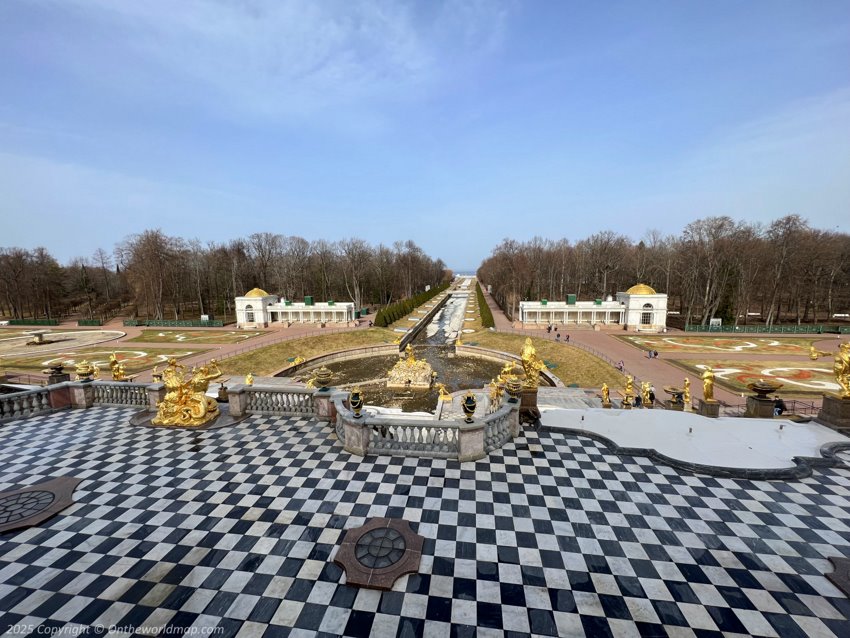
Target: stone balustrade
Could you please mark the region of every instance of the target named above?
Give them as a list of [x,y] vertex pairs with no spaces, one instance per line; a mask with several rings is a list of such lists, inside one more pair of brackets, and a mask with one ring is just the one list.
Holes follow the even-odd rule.
[[232,417],[240,417],[250,414],[277,415],[294,415],[317,416],[330,419],[330,392],[311,389],[301,385],[246,385],[240,384],[228,388],[229,412]]
[[46,387],[40,389],[30,390],[3,395],[0,395],[0,423],[13,420],[26,418],[38,414],[52,411],[52,407],[50,402],[49,391]]
[[357,419],[340,398],[335,397],[336,420],[335,427],[337,435],[347,451],[362,456],[369,454],[443,458],[471,461],[482,458],[519,434],[519,404],[508,401],[495,412],[468,423],[463,420],[439,420],[427,418],[410,418],[387,415],[371,416],[363,412]]
[[[365,412],[357,419],[346,403],[348,393],[332,389],[317,390],[298,385],[240,385],[228,387],[229,414],[236,418],[252,414],[305,416],[325,420],[333,424],[337,436],[347,451],[359,455],[374,454],[444,458],[468,461],[479,459],[499,448],[519,434],[519,404],[507,400],[494,411],[469,423],[463,420],[439,420],[435,418],[410,418],[388,414],[372,416]],[[156,409],[157,402],[162,400],[165,390],[163,383],[145,384],[118,382],[66,382],[39,389],[0,396],[0,423],[67,408],[87,408],[97,405],[123,406]]]
[[129,406],[145,407],[149,405],[148,394],[148,386],[151,384],[122,382],[93,382],[91,385],[93,394],[92,401],[94,405]]

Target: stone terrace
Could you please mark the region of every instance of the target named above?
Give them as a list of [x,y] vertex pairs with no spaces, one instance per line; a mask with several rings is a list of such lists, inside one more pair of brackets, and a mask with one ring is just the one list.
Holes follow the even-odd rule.
[[[443,460],[352,456],[344,452],[327,424],[306,418],[254,416],[231,428],[193,432],[133,427],[127,423],[133,409],[94,407],[12,422],[0,427],[0,490],[6,491],[61,476],[81,478],[74,505],[39,526],[0,534],[0,617],[4,630],[13,625],[48,628],[116,625],[149,633],[155,628],[216,627],[215,636],[424,636],[745,636],[850,636],[850,601],[823,576],[832,569],[827,557],[850,557],[850,469],[816,470],[812,477],[794,482],[757,482],[689,476],[643,458],[617,457],[590,439],[555,433],[526,434],[481,461],[463,464]],[[401,578],[389,593],[346,586],[342,570],[332,562],[345,531],[375,517],[405,518],[425,538],[420,573]]]

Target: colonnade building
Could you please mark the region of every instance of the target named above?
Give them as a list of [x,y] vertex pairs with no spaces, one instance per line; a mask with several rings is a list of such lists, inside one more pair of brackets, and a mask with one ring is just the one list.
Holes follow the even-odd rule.
[[311,296],[305,296],[303,303],[282,299],[259,288],[254,288],[243,296],[235,298],[237,324],[237,328],[264,328],[275,323],[347,323],[355,320],[354,302],[337,302],[330,300],[323,302],[315,302]]
[[597,299],[593,301],[576,301],[576,295],[568,295],[566,301],[550,301],[545,299],[538,301],[520,301],[519,306],[519,320],[523,327],[533,327],[539,325],[576,325],[583,324],[609,326],[622,326],[625,330],[652,332],[666,332],[667,295],[658,293],[648,285],[638,284],[623,292],[618,292],[615,300],[609,296],[607,300]]

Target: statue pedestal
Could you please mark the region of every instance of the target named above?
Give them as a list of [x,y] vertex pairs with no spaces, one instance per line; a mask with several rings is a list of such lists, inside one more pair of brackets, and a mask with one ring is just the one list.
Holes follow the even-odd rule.
[[610,409],[612,408],[612,404],[609,400],[608,402],[604,402],[602,403],[602,407],[605,409]]
[[847,430],[850,430],[850,398],[846,398],[836,394],[824,394],[822,407],[817,416],[816,422],[836,430],[842,431],[846,434],[850,434]]
[[684,411],[684,403],[676,402],[672,400],[665,400],[664,403],[666,409],[676,411]]
[[774,414],[774,401],[768,397],[755,395],[757,396],[748,396],[746,400],[746,410],[744,416],[750,418],[773,418]]
[[711,400],[707,401],[703,399],[698,399],[698,409],[697,411],[700,415],[711,418],[719,418],[720,405],[717,400]]
[[537,406],[538,392],[538,387],[529,388],[524,386],[522,390],[520,406],[520,423],[529,423],[536,424],[540,421],[541,414]]

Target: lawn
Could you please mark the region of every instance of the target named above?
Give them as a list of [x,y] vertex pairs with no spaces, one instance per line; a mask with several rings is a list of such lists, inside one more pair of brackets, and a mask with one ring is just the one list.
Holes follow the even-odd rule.
[[811,395],[840,390],[832,371],[832,363],[830,357],[816,361],[784,360],[760,361],[710,359],[697,361],[691,360],[667,360],[667,361],[696,375],[700,376],[707,365],[714,370],[716,383],[734,392],[749,392],[746,384],[762,379],[774,380],[784,384],[779,392],[784,395]]
[[179,331],[148,329],[142,331],[142,335],[126,340],[130,342],[155,343],[199,343],[222,344],[240,343],[258,335],[267,333],[267,331],[235,331],[213,330],[195,330]]
[[114,352],[119,361],[123,363],[127,372],[132,373],[151,368],[156,365],[163,365],[170,357],[181,358],[205,352],[204,349],[181,350],[173,349],[164,350],[150,349],[138,350],[102,348],[88,348],[79,350],[49,353],[37,355],[2,357],[0,361],[0,367],[12,370],[40,370],[61,363],[70,369],[66,372],[72,372],[75,364],[85,359],[101,368],[101,377],[109,378],[109,363],[110,355]]
[[818,341],[822,337],[794,338],[785,338],[732,336],[728,337],[678,335],[674,336],[655,335],[649,336],[625,335],[615,337],[645,351],[656,350],[660,353],[705,353],[721,355],[726,354],[771,354],[808,355],[812,341]]
[[298,338],[263,347],[222,360],[219,365],[225,374],[242,375],[252,372],[256,376],[270,375],[285,367],[288,360],[299,356],[305,359],[342,350],[360,347],[387,344],[391,344],[400,336],[388,328],[371,328],[333,334]]
[[[532,337],[532,341],[539,355],[549,366],[552,373],[559,377],[565,385],[575,384],[584,388],[600,388],[603,382],[608,384],[612,390],[624,387],[624,376],[613,367],[601,359],[574,346]],[[517,355],[521,352],[526,336],[494,332],[489,330],[483,330],[463,336],[463,344],[474,345]]]

